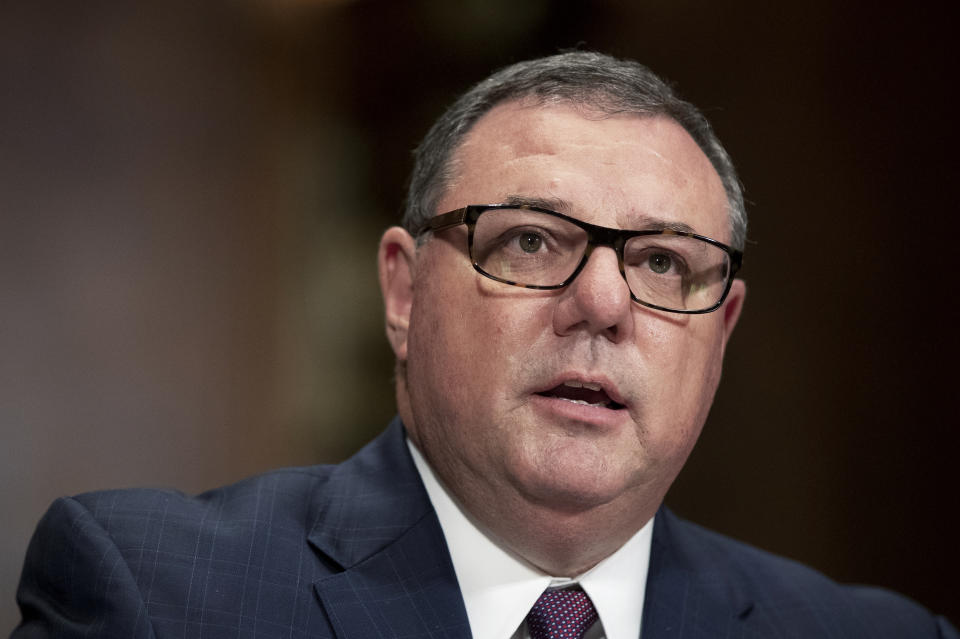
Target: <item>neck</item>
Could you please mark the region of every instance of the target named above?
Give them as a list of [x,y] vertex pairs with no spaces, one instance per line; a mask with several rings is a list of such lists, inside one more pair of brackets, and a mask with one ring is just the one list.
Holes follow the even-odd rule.
[[547,574],[557,577],[576,577],[587,571],[622,547],[654,515],[659,504],[652,504],[647,508],[637,508],[635,503],[626,507],[620,500],[575,511],[532,502],[518,495],[506,500],[501,493],[491,499],[466,502],[457,493],[452,493],[459,501],[476,525],[499,544],[515,553]]
[[[621,547],[655,515],[669,484],[661,486],[639,485],[603,503],[589,503],[560,493],[551,499],[525,494],[521,488],[493,477],[493,473],[471,472],[457,459],[456,452],[447,448],[445,440],[432,441],[432,446],[421,441],[414,423],[407,393],[398,392],[398,407],[401,418],[407,427],[407,434],[446,491],[475,526],[500,545],[547,574],[559,577],[575,577],[587,571]],[[400,384],[404,382],[401,369]]]
[[[467,519],[495,543],[546,574],[556,577],[577,577],[617,551],[653,517],[659,504],[652,504],[650,508],[638,508],[635,501],[628,506],[618,502],[589,507],[573,508],[556,508],[547,503],[537,503],[506,487],[491,490],[489,486],[465,486],[448,481],[443,471],[443,464],[430,461],[415,436],[411,440],[434,478]],[[636,516],[625,517],[625,512]]]

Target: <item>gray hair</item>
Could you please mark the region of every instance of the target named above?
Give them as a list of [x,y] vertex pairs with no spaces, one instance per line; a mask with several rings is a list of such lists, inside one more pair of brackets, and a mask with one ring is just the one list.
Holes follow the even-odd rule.
[[606,115],[629,114],[644,116],[666,116],[680,124],[691,136],[706,155],[717,172],[726,191],[731,227],[731,244],[742,251],[746,237],[747,217],[740,183],[731,160],[704,115],[693,105],[679,98],[670,86],[646,67],[634,61],[620,60],[597,52],[575,51],[518,63],[500,70],[466,92],[436,121],[414,153],[414,162],[402,225],[413,234],[437,213],[434,209],[455,176],[453,156],[475,123],[498,104],[515,100],[533,100],[535,104],[568,103],[593,109]]

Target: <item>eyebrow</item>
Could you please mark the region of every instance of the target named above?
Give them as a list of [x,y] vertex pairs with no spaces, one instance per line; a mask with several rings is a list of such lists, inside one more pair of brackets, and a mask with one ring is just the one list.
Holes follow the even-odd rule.
[[643,217],[643,229],[634,229],[637,230],[669,230],[688,233],[697,234],[697,231],[691,226],[685,223],[681,222],[664,220],[659,218]]
[[553,198],[549,197],[545,198],[533,196],[509,195],[503,201],[504,204],[515,206],[528,206],[547,209],[562,213],[568,214],[572,207],[567,201],[560,198]]
[[[573,207],[569,202],[560,198],[529,196],[515,195],[509,195],[503,200],[503,204],[518,206],[528,206],[547,209],[573,216],[570,212]],[[694,228],[686,223],[648,216],[642,216],[639,220],[638,228],[632,228],[627,230],[669,230],[696,234],[697,232]]]

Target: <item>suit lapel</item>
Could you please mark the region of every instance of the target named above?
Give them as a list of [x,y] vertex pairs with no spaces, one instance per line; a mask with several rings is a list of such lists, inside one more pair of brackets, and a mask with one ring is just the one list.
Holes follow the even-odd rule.
[[345,639],[389,638],[393,637],[463,639],[471,637],[465,608],[441,527],[407,449],[402,425],[395,419],[386,433],[335,470],[318,501],[318,513],[308,541],[335,569],[334,573],[315,582],[314,587],[338,637]]
[[[338,636],[344,639],[368,639],[372,637],[422,637],[462,639],[471,637],[463,602],[449,558],[445,554],[446,546],[435,515],[431,514],[415,525],[397,541],[354,567],[316,583],[316,587]],[[443,549],[444,553],[433,552],[437,548]]]
[[738,579],[729,566],[718,563],[714,549],[696,534],[697,529],[679,520],[662,506],[655,520],[641,632],[642,639],[710,639],[720,636],[744,636],[743,624],[754,604],[738,585]]

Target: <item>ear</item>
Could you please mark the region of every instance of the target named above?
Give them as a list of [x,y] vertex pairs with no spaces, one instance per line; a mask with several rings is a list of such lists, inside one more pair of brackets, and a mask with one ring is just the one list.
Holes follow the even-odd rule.
[[740,316],[746,294],[746,286],[744,281],[740,279],[734,279],[727,297],[722,307],[717,312],[722,313],[723,325],[723,343],[724,347],[729,339]]
[[391,227],[386,231],[381,239],[378,252],[378,264],[379,280],[385,308],[386,334],[398,361],[405,361],[407,356],[407,342],[413,292],[413,270],[416,251],[415,240],[406,230],[400,227]]

